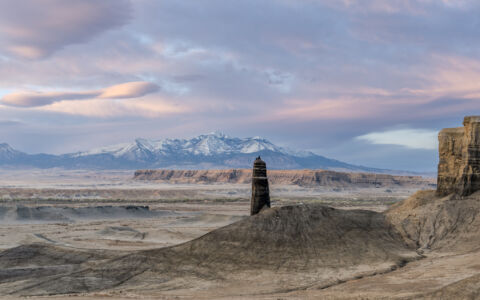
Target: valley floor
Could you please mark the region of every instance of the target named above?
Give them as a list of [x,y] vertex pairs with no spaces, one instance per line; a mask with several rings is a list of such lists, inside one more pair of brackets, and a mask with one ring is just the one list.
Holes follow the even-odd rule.
[[[188,241],[201,241],[209,238],[206,234],[224,226],[248,223],[249,199],[250,186],[246,185],[175,185],[139,183],[130,180],[131,173],[117,172],[102,174],[79,171],[62,173],[57,176],[46,174],[38,181],[40,170],[37,174],[25,174],[5,175],[0,185],[0,249],[0,295],[6,299],[29,295],[29,299],[158,299],[413,299],[475,299],[480,296],[480,246],[466,249],[450,248],[431,250],[425,247],[417,253],[406,248],[397,254],[386,254],[385,263],[374,261],[362,263],[361,259],[350,267],[323,266],[320,272],[296,265],[292,274],[280,264],[276,269],[264,268],[255,273],[248,270],[234,273],[228,280],[217,274],[198,278],[187,272],[184,277],[174,273],[175,280],[162,287],[162,273],[142,276],[141,274],[121,285],[72,293],[37,292],[38,277],[51,278],[56,271],[60,277],[101,268],[106,262],[144,251],[152,251],[168,258],[168,249],[176,245],[188,245]],[[374,189],[333,190],[290,186],[272,186],[272,204],[276,207],[298,207],[321,204],[336,207],[340,216],[371,215],[368,211],[383,212],[392,204],[405,199],[416,191],[405,189],[378,190]],[[384,251],[382,244],[375,246],[376,241],[358,240],[367,251]],[[377,238],[384,239],[387,246],[395,241],[380,231]],[[352,234],[351,239],[359,235],[348,231],[338,233],[340,237]],[[72,255],[82,257],[86,255],[86,259],[72,262]],[[395,262],[396,255],[405,258]],[[370,229],[361,234],[371,235]],[[332,226],[336,226],[326,222],[323,226]],[[356,211],[344,213],[344,209]],[[312,216],[312,222],[319,218]],[[373,226],[368,221],[365,226]],[[150,281],[158,277],[158,282]]]

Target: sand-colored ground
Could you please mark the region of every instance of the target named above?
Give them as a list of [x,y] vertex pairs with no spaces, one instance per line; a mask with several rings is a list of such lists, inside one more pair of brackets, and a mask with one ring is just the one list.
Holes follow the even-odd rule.
[[[162,217],[146,218],[83,219],[77,219],[73,222],[54,219],[51,215],[42,217],[36,220],[17,220],[3,216],[0,208],[0,249],[5,249],[24,244],[35,242],[43,242],[80,248],[125,250],[144,249],[174,245],[200,236],[214,229],[234,222],[248,215],[251,186],[244,184],[168,184],[133,180],[133,171],[115,171],[101,172],[74,170],[0,170],[0,206],[4,208],[28,207],[32,208],[65,207],[72,208],[106,206],[124,206],[129,205],[148,206],[151,211],[163,213]],[[279,206],[306,203],[320,203],[332,206],[353,209],[359,208],[377,211],[383,211],[391,204],[406,198],[415,191],[410,188],[388,189],[349,189],[333,190],[326,188],[308,188],[291,185],[272,185],[272,205]]]
[[[373,189],[335,191],[287,186],[272,186],[274,208],[253,218],[249,216],[248,185],[155,185],[132,182],[126,174],[94,174],[66,172],[61,180],[48,174],[30,187],[29,181],[35,182],[35,177],[20,179],[13,177],[1,182],[0,238],[0,294],[4,299],[28,296],[35,299],[288,299],[476,299],[480,297],[479,203],[476,195],[462,202],[447,198],[438,199],[428,192],[422,192],[404,202],[400,202],[413,192],[408,190],[389,191]],[[321,206],[325,204],[338,208],[334,209]],[[398,203],[385,212],[392,203]],[[85,198],[82,192],[90,193]]]

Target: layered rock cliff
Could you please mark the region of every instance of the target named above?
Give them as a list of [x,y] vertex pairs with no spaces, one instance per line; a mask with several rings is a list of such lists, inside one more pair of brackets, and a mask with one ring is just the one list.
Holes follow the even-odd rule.
[[[325,170],[268,170],[268,177],[270,184],[295,185],[312,187],[319,186],[339,187],[343,188],[354,187],[366,188],[373,187],[405,187],[430,188],[434,186],[434,180],[417,176],[398,176],[383,174],[361,173],[348,173]],[[204,184],[219,183],[250,184],[252,179],[252,171],[249,169],[231,169],[229,170],[139,170],[135,172],[134,180],[144,180],[171,183],[183,183]]]
[[468,116],[464,118],[464,127],[443,129],[439,134],[439,154],[438,179],[437,196],[445,196],[451,194],[455,194],[461,196],[468,196],[480,189],[480,116]]

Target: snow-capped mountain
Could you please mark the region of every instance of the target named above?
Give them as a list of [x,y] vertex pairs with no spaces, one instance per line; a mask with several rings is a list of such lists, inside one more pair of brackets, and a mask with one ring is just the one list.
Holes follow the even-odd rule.
[[0,146],[0,160],[4,160],[13,159],[21,155],[21,152],[14,149],[7,144],[5,143],[1,143]]
[[238,153],[243,154],[247,154],[265,151],[269,151],[292,155],[305,156],[314,155],[313,153],[292,151],[275,145],[265,139],[259,137],[247,138],[232,138],[222,133],[216,132],[205,135],[201,135],[191,139],[166,139],[155,141],[144,139],[137,139],[132,143],[115,145],[72,154],[70,156],[77,157],[102,154],[109,154],[115,157],[133,160],[150,158],[154,155],[168,155],[174,152],[191,155],[212,156]]
[[250,168],[255,157],[260,155],[267,163],[269,168],[278,169],[342,169],[356,171],[378,172],[382,170],[352,165],[339,161],[327,158],[310,152],[290,150],[276,145],[261,137],[245,138],[231,137],[219,132],[196,136],[191,139],[167,139],[157,140],[137,139],[131,143],[119,144],[81,152],[59,155],[36,154],[31,155],[14,150],[6,144],[0,144],[0,166],[25,167],[39,167],[43,168],[58,167],[73,169],[138,169],[142,168],[185,169],[227,168]]

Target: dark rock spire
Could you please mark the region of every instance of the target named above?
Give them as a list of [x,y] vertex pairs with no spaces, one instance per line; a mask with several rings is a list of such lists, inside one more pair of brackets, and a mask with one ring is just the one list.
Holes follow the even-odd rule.
[[270,207],[269,187],[268,182],[267,175],[266,164],[259,156],[254,162],[253,166],[252,187],[251,210],[250,214],[253,215],[259,213],[264,206]]

